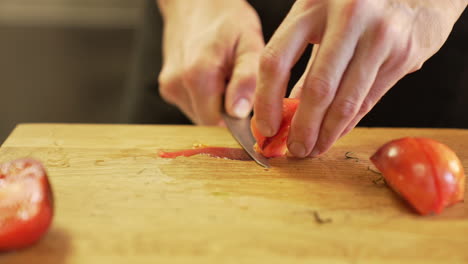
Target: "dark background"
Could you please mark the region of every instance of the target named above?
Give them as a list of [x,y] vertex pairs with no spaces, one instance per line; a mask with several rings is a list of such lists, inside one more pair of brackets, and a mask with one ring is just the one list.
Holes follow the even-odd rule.
[[140,0],[0,0],[0,144],[18,123],[31,122],[65,122],[110,123],[118,122],[121,117],[121,109],[125,84],[128,79],[136,32],[141,25],[143,4]]
[[[468,128],[468,10],[465,10],[452,32],[448,40],[438,53],[426,62],[421,70],[407,76],[393,87],[364,119],[360,122],[359,126],[410,127],[443,127]],[[265,39],[269,39],[287,12],[284,8],[280,8],[260,0],[249,1],[256,7],[261,16],[265,35]],[[303,56],[292,72],[290,87],[299,79],[307,63],[308,56]],[[295,1],[285,0],[283,5],[289,5]],[[267,13],[260,10],[271,10]]]
[[[427,61],[421,70],[406,77],[390,90],[368,115],[360,122],[359,126],[408,127],[433,127],[468,128],[468,111],[465,106],[468,99],[468,11],[465,11],[453,30],[447,42],[437,54]],[[136,87],[131,88],[134,106],[129,116],[130,122],[145,123],[190,123],[175,108],[165,104],[158,94],[157,75],[161,67],[161,54],[159,46],[161,35],[161,18],[153,2],[150,1],[145,18],[146,29],[140,36],[143,40],[139,48],[138,63],[140,70],[135,79]],[[249,0],[260,15],[265,39],[268,40],[286,15],[294,0]],[[311,49],[310,47],[305,54],[299,61],[291,73],[290,88],[294,85],[304,71]]]
[[[153,5],[143,9],[143,1],[101,0],[97,1],[79,0],[34,0],[0,0],[0,51],[0,143],[8,135],[17,123],[29,122],[132,123],[187,123],[174,108],[163,103],[158,95],[156,79],[159,70],[160,50],[151,43],[158,42],[161,29],[159,25],[143,28],[143,21],[161,22]],[[468,128],[468,13],[466,9],[449,39],[438,54],[425,63],[423,69],[406,77],[398,83],[359,125],[366,126],[441,127],[453,127]],[[270,37],[287,12],[292,0],[277,1],[280,6],[258,0],[250,1],[259,12],[262,19],[266,40]],[[42,18],[20,13],[27,9],[17,9],[20,14],[5,11],[4,3],[22,6],[39,5],[41,1],[63,4],[67,13],[53,21],[46,12]],[[291,84],[297,80],[307,61],[304,57],[298,64],[292,74]],[[133,87],[128,83],[136,83],[144,89],[141,93],[130,91]],[[143,75],[136,75],[135,71],[144,67]],[[151,39],[150,44],[143,44],[143,39]],[[79,8],[75,18],[72,12]],[[87,12],[83,12],[82,6],[86,7]],[[47,7],[41,4],[41,11]]]

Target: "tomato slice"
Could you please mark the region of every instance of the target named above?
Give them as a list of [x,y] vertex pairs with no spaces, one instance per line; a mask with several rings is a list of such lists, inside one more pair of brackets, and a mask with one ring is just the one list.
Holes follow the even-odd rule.
[[190,157],[196,155],[206,155],[217,158],[223,158],[233,160],[246,161],[253,160],[249,156],[243,149],[237,148],[215,147],[201,147],[197,148],[170,152],[161,151],[158,153],[158,157],[165,158]]
[[31,245],[40,239],[47,231],[52,221],[53,213],[53,200],[52,193],[45,169],[40,162],[30,159],[22,159],[0,165],[0,251],[19,249]]
[[276,135],[269,137],[265,137],[258,131],[256,123],[254,117],[251,122],[251,127],[252,133],[257,142],[255,146],[255,150],[267,158],[283,156],[287,153],[287,140],[292,119],[297,109],[299,103],[299,99],[291,98],[284,98],[283,101],[282,118],[279,129]]
[[426,138],[414,138],[408,137],[391,141],[379,148],[375,154],[370,158],[373,163],[382,173],[387,182],[392,188],[406,199],[420,214],[425,215],[431,213],[441,213],[445,207],[452,205],[464,199],[465,178],[463,166],[454,152],[447,146],[434,140]]

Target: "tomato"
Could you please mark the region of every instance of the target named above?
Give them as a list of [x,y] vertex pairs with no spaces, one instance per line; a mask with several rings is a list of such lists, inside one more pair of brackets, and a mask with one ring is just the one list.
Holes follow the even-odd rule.
[[233,160],[248,161],[252,160],[248,154],[244,150],[240,148],[213,147],[200,147],[196,148],[171,152],[160,151],[158,154],[159,157],[164,158],[190,157],[196,155],[206,155],[217,158],[221,158]]
[[264,137],[258,130],[256,124],[255,119],[252,119],[251,124],[251,128],[253,135],[257,142],[255,146],[255,150],[263,155],[268,158],[273,157],[277,157],[286,155],[287,149],[287,140],[292,119],[297,109],[299,103],[299,99],[285,98],[283,100],[282,118],[279,129],[276,135],[269,137]]
[[29,159],[22,159],[0,165],[0,251],[20,249],[36,242],[46,233],[52,221],[53,213],[53,198],[51,188],[44,167],[37,161]]
[[434,140],[425,138],[415,138],[407,137],[389,142],[378,149],[376,153],[370,158],[373,163],[382,173],[387,183],[414,207],[418,213],[425,215],[431,213],[441,213],[444,208],[464,200],[464,196],[465,180],[464,169],[457,155],[447,146]]

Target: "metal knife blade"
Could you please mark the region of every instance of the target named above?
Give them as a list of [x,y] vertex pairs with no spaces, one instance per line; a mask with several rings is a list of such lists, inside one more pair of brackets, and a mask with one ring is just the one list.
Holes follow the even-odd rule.
[[266,168],[270,168],[269,162],[265,157],[258,153],[254,149],[254,145],[256,142],[251,132],[250,127],[250,118],[245,118],[241,119],[229,116],[227,113],[222,113],[222,116],[226,124],[232,135],[254,161],[260,165]]

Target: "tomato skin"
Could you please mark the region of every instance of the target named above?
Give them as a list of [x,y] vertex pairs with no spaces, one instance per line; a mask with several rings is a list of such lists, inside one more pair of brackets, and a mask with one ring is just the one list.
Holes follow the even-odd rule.
[[158,154],[159,157],[164,158],[188,157],[201,154],[206,155],[217,158],[221,158],[233,160],[247,161],[251,161],[251,158],[243,149],[239,148],[214,147],[200,147],[198,148],[190,149],[171,152],[160,151]]
[[299,103],[299,99],[291,98],[284,98],[283,101],[282,118],[279,129],[276,135],[269,137],[265,137],[259,132],[254,117],[251,121],[251,127],[252,133],[257,142],[255,146],[255,150],[267,158],[284,156],[287,151],[287,140],[292,119],[297,109]]
[[[5,251],[22,249],[35,243],[43,237],[51,225],[53,216],[54,209],[53,194],[44,168],[40,162],[30,159],[22,159],[0,165],[0,175],[3,180],[3,185],[0,183],[0,193],[4,200],[12,199],[11,190],[14,182],[30,181],[34,184],[18,185],[25,187],[20,195],[25,195],[22,199],[16,199],[13,207],[8,205],[8,201],[5,203],[0,203],[0,251]],[[18,212],[17,207],[26,207],[31,209],[31,212],[25,217],[20,218]],[[10,192],[7,191],[10,187]],[[29,194],[33,196],[26,196]],[[2,221],[2,214],[4,217]]]
[[431,213],[441,213],[445,207],[452,205],[464,199],[465,178],[463,166],[457,156],[450,148],[443,144],[434,140],[426,138],[415,138],[407,137],[388,142],[378,149],[370,159],[373,163],[382,173],[387,183],[413,206],[417,212],[423,215]]
[[457,155],[449,148],[445,145],[436,141],[429,139],[430,144],[424,144],[423,147],[426,153],[433,153],[430,155],[430,160],[438,166],[434,166],[435,171],[436,183],[438,184],[440,201],[435,211],[439,213],[446,207],[464,200],[465,184],[465,178],[464,169]]

